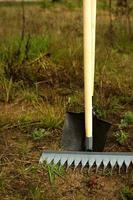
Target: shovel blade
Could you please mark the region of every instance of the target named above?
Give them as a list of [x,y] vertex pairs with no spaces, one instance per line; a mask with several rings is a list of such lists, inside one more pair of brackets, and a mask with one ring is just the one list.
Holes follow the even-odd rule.
[[[67,112],[66,115],[63,130],[63,134],[61,143],[64,150],[77,151],[85,151],[85,113],[79,113]],[[104,148],[106,142],[107,134],[111,126],[111,124],[110,123],[100,119],[94,114],[93,115],[93,151],[96,152],[101,152],[105,149]]]

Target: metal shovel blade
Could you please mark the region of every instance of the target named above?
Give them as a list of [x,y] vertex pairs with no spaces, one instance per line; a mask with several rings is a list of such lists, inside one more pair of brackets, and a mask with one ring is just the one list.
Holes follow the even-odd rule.
[[[66,115],[63,130],[63,134],[61,143],[64,150],[77,151],[85,151],[85,114],[84,112],[80,113],[67,112]],[[111,124],[110,123],[100,119],[94,114],[93,115],[93,151],[96,152],[102,152],[104,149],[105,144],[107,136],[108,131],[111,126]]]

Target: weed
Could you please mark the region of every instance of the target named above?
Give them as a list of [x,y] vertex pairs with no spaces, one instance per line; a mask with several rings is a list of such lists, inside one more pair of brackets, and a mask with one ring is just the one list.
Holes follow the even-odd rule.
[[103,109],[101,105],[101,107],[98,105],[94,105],[94,110],[97,116],[101,118],[106,118],[107,113],[105,109],[104,108]]
[[126,112],[123,118],[123,120],[122,118],[119,126],[120,129],[125,128],[127,128],[130,123],[133,123],[133,113],[131,112]]
[[127,128],[128,127],[128,123],[123,119],[121,119],[119,126],[120,129]]
[[124,117],[124,121],[127,123],[133,123],[133,113],[132,112],[129,112],[125,113]]
[[125,144],[128,138],[128,133],[127,133],[122,130],[121,130],[115,133],[115,135],[116,141],[121,145]]
[[50,132],[45,130],[46,129],[40,129],[42,128],[38,129],[35,129],[32,133],[32,138],[35,140],[39,140],[44,138],[45,137],[50,135],[51,133]]
[[133,189],[128,187],[124,187],[121,192],[121,200],[132,200],[133,198]]

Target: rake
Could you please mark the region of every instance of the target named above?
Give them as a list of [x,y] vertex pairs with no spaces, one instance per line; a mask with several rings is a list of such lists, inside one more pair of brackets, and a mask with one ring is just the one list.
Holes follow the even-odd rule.
[[133,152],[126,153],[128,152],[100,152],[104,149],[107,132],[112,124],[97,118],[92,111],[92,102],[94,78],[95,47],[95,36],[96,14],[96,0],[83,0],[84,25],[84,69],[85,91],[85,113],[68,113],[65,121],[62,142],[63,148],[68,151],[47,151],[43,152],[40,159],[40,163],[43,163],[45,160],[49,165],[50,163],[64,165],[68,168],[72,166],[76,169],[79,165],[82,170],[85,166],[89,168],[89,170],[94,167],[96,168],[96,172],[101,167],[104,171],[108,166],[112,170],[117,166],[120,172],[123,167],[127,172],[131,165],[132,169],[133,161]]

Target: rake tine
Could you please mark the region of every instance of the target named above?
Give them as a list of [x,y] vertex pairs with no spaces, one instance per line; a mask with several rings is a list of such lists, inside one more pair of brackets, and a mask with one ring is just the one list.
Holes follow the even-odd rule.
[[75,158],[72,157],[68,158],[67,163],[67,169],[71,166],[74,161],[74,159]]
[[81,158],[76,158],[74,161],[74,172],[75,170],[78,166],[81,161]]
[[126,167],[126,173],[128,173],[129,165],[130,167],[131,161],[128,159],[127,158],[124,162]]
[[82,171],[84,167],[85,167],[88,162],[88,158],[82,156],[81,163],[82,161],[81,166],[82,164],[81,171]]
[[88,162],[89,163],[89,167],[88,171],[89,173],[91,169],[95,162],[95,159],[91,158]]
[[62,156],[58,155],[54,157],[53,161],[55,165],[59,163],[61,159],[61,157]]
[[54,154],[53,156],[51,155],[52,156],[48,155],[46,158],[47,165],[48,164],[50,164],[54,159]]
[[96,162],[96,175],[98,171],[98,170],[102,163],[101,159],[98,159]]
[[120,159],[119,158],[117,162],[118,166],[119,173],[120,175],[121,169],[122,167],[124,162]]
[[104,173],[106,169],[108,164],[109,164],[109,159],[108,158],[104,158],[103,161],[103,173]]
[[110,162],[111,168],[111,173],[112,173],[114,168],[116,165],[116,161],[113,157],[109,162]]
[[62,156],[61,161],[60,159],[60,164],[61,166],[65,165],[66,161],[67,162],[66,158]]

